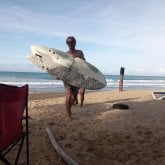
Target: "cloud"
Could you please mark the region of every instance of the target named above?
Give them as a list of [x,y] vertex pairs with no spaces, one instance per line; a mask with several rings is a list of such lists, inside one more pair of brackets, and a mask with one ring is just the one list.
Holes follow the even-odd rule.
[[[0,11],[0,16],[1,14],[0,20],[1,22],[0,29],[7,31],[14,32],[12,31],[16,32],[37,33],[41,35],[50,35],[52,34],[59,35],[62,33],[58,30],[60,29],[58,24],[59,21],[63,23],[62,16],[53,16],[45,13],[45,14],[34,12],[21,7],[15,6],[10,8],[5,8]],[[64,25],[59,26],[61,27]]]
[[137,73],[143,73],[145,70],[146,69],[140,68],[134,71]]
[[41,69],[40,69],[32,64],[29,63],[27,64],[16,62],[15,63],[13,62],[4,63],[0,62],[0,71],[16,71],[21,72],[19,71],[24,72],[42,72]]
[[[88,2],[87,0],[81,1],[68,1],[62,0],[58,2],[53,1],[49,1],[45,3],[39,3],[39,0],[33,1],[33,7],[31,4],[32,0],[28,3],[22,2],[19,5],[13,2],[13,5],[3,6],[0,7],[0,32],[6,32],[22,35],[31,36],[28,38],[33,38],[34,34],[48,39],[51,37],[55,38],[62,38],[62,40],[69,34],[75,35],[80,44],[82,44],[86,50],[85,55],[89,53],[88,59],[97,66],[103,70],[107,71],[111,70],[116,71],[111,68],[116,68],[120,67],[120,64],[126,66],[130,73],[137,73],[137,68],[143,68],[146,70],[138,70],[139,73],[143,73],[149,70],[154,64],[155,70],[160,66],[163,66],[165,50],[164,46],[165,40],[165,22],[164,18],[165,12],[164,7],[165,1],[161,0],[157,1],[153,0],[143,1],[145,0],[129,0],[125,1],[119,0],[104,0],[106,1],[93,0]],[[159,73],[164,72],[159,69]],[[7,55],[4,52],[3,56]]]
[[[1,18],[0,16],[1,25],[0,23],[0,29],[10,31],[32,33],[36,33],[42,35],[49,35],[64,37],[71,32],[76,36],[78,36],[79,40],[86,42],[108,46],[113,46],[144,49],[155,48],[164,49],[165,34],[164,30],[165,26],[164,16],[165,12],[156,4],[153,6],[153,2],[154,1],[150,0],[150,3],[142,1],[132,1],[128,0],[127,3],[120,0],[114,0],[102,2],[96,0],[88,2],[86,1],[74,10],[68,10],[62,11],[58,9],[57,5],[54,13],[46,11],[36,10],[31,10],[27,8],[20,6],[12,6],[8,8],[2,8],[0,11]],[[151,13],[147,12],[146,7],[149,11],[153,11]],[[70,3],[69,7],[74,4]]]
[[161,67],[157,69],[158,72],[162,74],[165,74],[165,68],[163,67]]

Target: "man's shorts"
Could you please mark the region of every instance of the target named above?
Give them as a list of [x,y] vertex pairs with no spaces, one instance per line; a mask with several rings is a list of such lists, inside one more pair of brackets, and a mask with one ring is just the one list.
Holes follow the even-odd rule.
[[64,83],[65,92],[67,93],[71,93],[70,92],[75,96],[78,94],[79,88],[71,85],[65,82]]

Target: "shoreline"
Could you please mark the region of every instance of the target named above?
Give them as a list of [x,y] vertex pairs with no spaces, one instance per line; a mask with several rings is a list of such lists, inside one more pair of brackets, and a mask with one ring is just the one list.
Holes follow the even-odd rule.
[[[40,93],[55,92],[65,92],[63,84],[63,82],[52,78],[48,73],[40,72],[39,73],[33,72],[34,73],[28,72],[4,72],[0,72],[0,75],[1,83],[13,85],[17,86],[21,86],[25,84],[29,84],[29,88],[30,92]],[[127,73],[124,77],[123,84],[123,89],[126,90],[164,90],[165,86],[165,77],[156,76],[134,75],[127,75]],[[118,90],[119,84],[120,75],[109,75],[107,74],[103,76],[105,76],[107,83],[106,87],[101,91],[107,91]]]
[[[85,97],[84,107],[80,108],[78,104],[72,108],[73,117],[73,121],[71,121],[66,118],[65,102],[65,93],[29,93],[29,129],[30,133],[29,137],[30,141],[30,164],[39,165],[43,165],[48,164],[52,165],[57,164],[63,165],[65,164],[59,155],[54,150],[45,131],[46,128],[50,128],[58,143],[66,153],[80,164],[89,165],[93,164],[98,165],[102,164],[109,165],[116,165],[120,164],[124,165],[128,165],[132,164],[137,165],[143,164],[156,165],[156,164],[163,165],[165,164],[165,147],[164,143],[165,137],[165,100],[158,101],[153,99],[151,92],[154,90],[129,90],[121,92],[115,91],[106,91],[86,92]],[[121,102],[130,106],[130,110],[125,110],[113,109],[111,105],[116,102]],[[25,163],[21,156],[20,163],[25,164]],[[25,150],[22,155],[24,156]]]

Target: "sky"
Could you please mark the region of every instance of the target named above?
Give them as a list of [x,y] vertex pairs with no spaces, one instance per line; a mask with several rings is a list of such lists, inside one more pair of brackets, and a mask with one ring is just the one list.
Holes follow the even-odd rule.
[[77,43],[76,48],[82,50],[84,53],[86,60],[97,67],[105,74],[119,74],[121,66],[125,68],[125,74],[132,75],[148,75],[165,76],[165,0],[89,0],[46,0],[0,0],[0,71],[11,71],[42,72],[29,61],[26,56],[30,54],[30,45],[41,45],[66,51],[68,50],[66,43],[67,36],[75,36]]

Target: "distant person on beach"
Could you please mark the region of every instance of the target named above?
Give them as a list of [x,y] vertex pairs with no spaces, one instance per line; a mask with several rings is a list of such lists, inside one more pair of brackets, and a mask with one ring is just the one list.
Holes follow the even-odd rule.
[[[66,109],[69,116],[71,119],[71,109],[73,105],[74,104],[78,104],[78,100],[77,98],[79,90],[79,88],[77,87],[75,87],[65,82],[64,81],[64,85],[66,96],[66,100],[65,105],[66,103]],[[67,52],[68,53],[72,55],[74,59],[76,57],[83,59],[84,60],[85,60],[83,52],[80,50],[76,50],[75,48],[76,44],[76,40],[73,36],[69,36],[68,38],[67,36],[66,43],[69,49]],[[80,88],[81,102],[81,106],[83,106],[84,97],[85,89]]]

